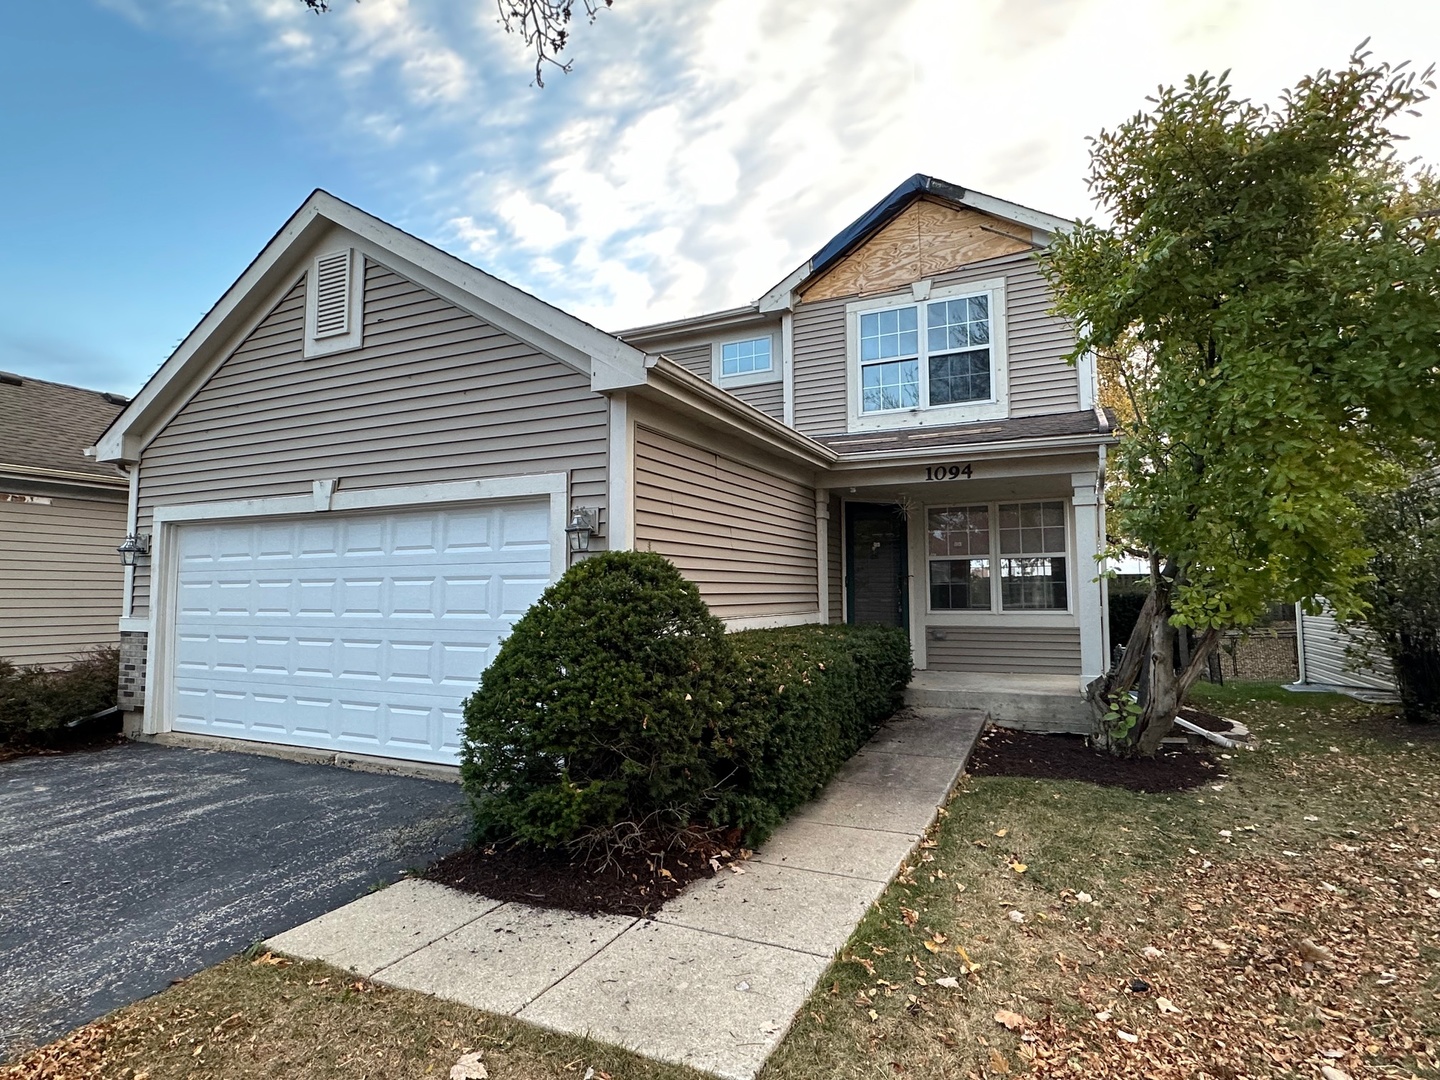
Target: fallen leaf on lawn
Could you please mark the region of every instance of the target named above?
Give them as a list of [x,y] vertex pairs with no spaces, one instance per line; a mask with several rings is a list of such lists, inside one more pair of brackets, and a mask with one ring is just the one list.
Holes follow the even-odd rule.
[[1164,956],[1163,951],[1153,946],[1146,946],[1142,951],[1142,955],[1148,959],[1158,959]]
[[1087,892],[1082,891],[1077,893],[1075,898],[1078,903],[1083,904],[1088,904],[1093,902],[1093,897]]
[[1431,887],[1426,889],[1426,894],[1435,899],[1440,899],[1440,889]]
[[960,957],[964,964],[968,973],[973,973],[977,971],[980,965],[971,959],[963,946],[957,944],[955,947],[956,954]]
[[1349,1074],[1343,1070],[1329,1065],[1321,1065],[1321,1073],[1325,1080],[1352,1080]]
[[1009,865],[1011,869],[1018,874],[1024,874],[1028,868],[1026,864],[1019,862],[1013,862]]
[[1010,1072],[1010,1068],[1007,1058],[997,1050],[991,1047],[990,1056],[990,1071],[1003,1074]]
[[959,981],[953,977],[947,976],[935,979],[935,985],[949,989],[959,989]]
[[936,931],[932,936],[933,941],[938,944],[945,944],[948,940],[947,935]]
[[1011,1031],[1019,1030],[1025,1027],[1028,1022],[1026,1017],[1010,1010],[1002,1009],[993,1014],[995,1021]]
[[1175,1006],[1168,998],[1161,996],[1156,999],[1156,1006],[1161,1013],[1181,1014],[1182,1010]]
[[1336,961],[1335,955],[1327,949],[1308,938],[1299,941],[1298,950],[1303,959],[1312,962],[1318,962],[1322,961],[1332,963]]
[[1138,1043],[1139,1039],[1138,1035],[1136,1035],[1122,1029],[1116,1029],[1116,1036],[1127,1043]]
[[923,942],[924,947],[931,953],[939,953],[941,950],[940,945],[933,941],[928,939]]
[[1008,832],[1008,828],[1002,828],[998,830],[993,834],[997,837],[1004,837]]
[[488,1080],[488,1071],[482,1061],[483,1051],[476,1051],[461,1056],[457,1062],[449,1070],[449,1080]]
[[1104,1022],[1111,1019],[1112,1013],[1107,1009],[1096,1014],[1095,1019],[1098,1021]]
[[1007,916],[1009,920],[1017,924],[1023,924],[1026,920],[1024,913],[1018,910],[1011,910]]
[[868,1016],[872,1022],[878,1022],[879,1017],[877,1011],[872,1008],[868,1010]]
[[253,964],[259,964],[277,966],[288,966],[293,962],[287,958],[276,955],[268,951],[263,954],[252,961]]
[[904,922],[907,927],[913,928],[916,924],[918,920],[918,913],[909,908],[901,907],[900,911]]

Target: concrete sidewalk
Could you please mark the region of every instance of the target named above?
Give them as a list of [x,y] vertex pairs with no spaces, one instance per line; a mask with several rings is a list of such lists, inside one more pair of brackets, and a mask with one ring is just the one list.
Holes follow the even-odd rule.
[[388,984],[421,991],[565,1032],[616,1044],[653,1058],[687,1065],[732,1080],[751,1080],[784,1035],[818,979],[917,843],[945,801],[984,724],[984,714],[919,710],[918,715],[888,724],[811,803],[795,813],[738,873],[728,871],[692,885],[650,919],[587,916],[484,899],[420,879],[401,882],[270,940],[270,947],[292,955],[324,960]]

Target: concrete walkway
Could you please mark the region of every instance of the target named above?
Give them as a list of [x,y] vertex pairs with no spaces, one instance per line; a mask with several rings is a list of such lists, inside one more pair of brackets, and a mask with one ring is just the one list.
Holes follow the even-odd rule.
[[815,800],[793,815],[738,874],[730,871],[692,885],[650,919],[595,917],[493,901],[420,879],[401,882],[270,940],[271,948],[293,955],[324,960],[385,983],[425,992],[560,1031],[619,1045],[656,1059],[683,1064],[733,1080],[751,1080],[781,1039],[824,970],[918,842],[949,794],[984,724],[983,713],[923,712],[884,727]]

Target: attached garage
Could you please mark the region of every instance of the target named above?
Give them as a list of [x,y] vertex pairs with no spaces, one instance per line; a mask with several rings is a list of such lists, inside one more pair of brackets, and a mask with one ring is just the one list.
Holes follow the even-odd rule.
[[175,732],[278,744],[343,754],[455,765],[460,746],[461,706],[513,625],[563,569],[564,475],[325,494],[317,499],[285,498],[249,503],[168,507],[157,512],[158,602],[168,614],[152,642],[158,723]]

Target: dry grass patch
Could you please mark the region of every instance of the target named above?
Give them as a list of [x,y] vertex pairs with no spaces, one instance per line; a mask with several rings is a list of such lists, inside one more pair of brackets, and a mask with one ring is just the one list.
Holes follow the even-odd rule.
[[1245,721],[1264,742],[1220,760],[1226,775],[1192,792],[1150,796],[1080,783],[993,777],[966,781],[920,856],[891,887],[811,999],[763,1078],[1066,1076],[1238,1080],[1243,1077],[1306,1076],[1440,1076],[1440,741],[1394,724],[1387,711],[1338,698],[1294,697],[1229,687],[1207,706]]
[[471,1068],[470,1077],[486,1073],[495,1080],[597,1080],[699,1080],[701,1073],[650,1062],[615,1048],[558,1035],[418,993],[380,986],[319,962],[294,962],[266,954],[254,959],[235,958],[182,982],[161,994],[118,1011],[0,1069],[0,1080],[177,1080],[214,1077],[230,1080],[398,1080],[415,1077],[447,1077],[461,1059],[478,1051],[483,1069]]

